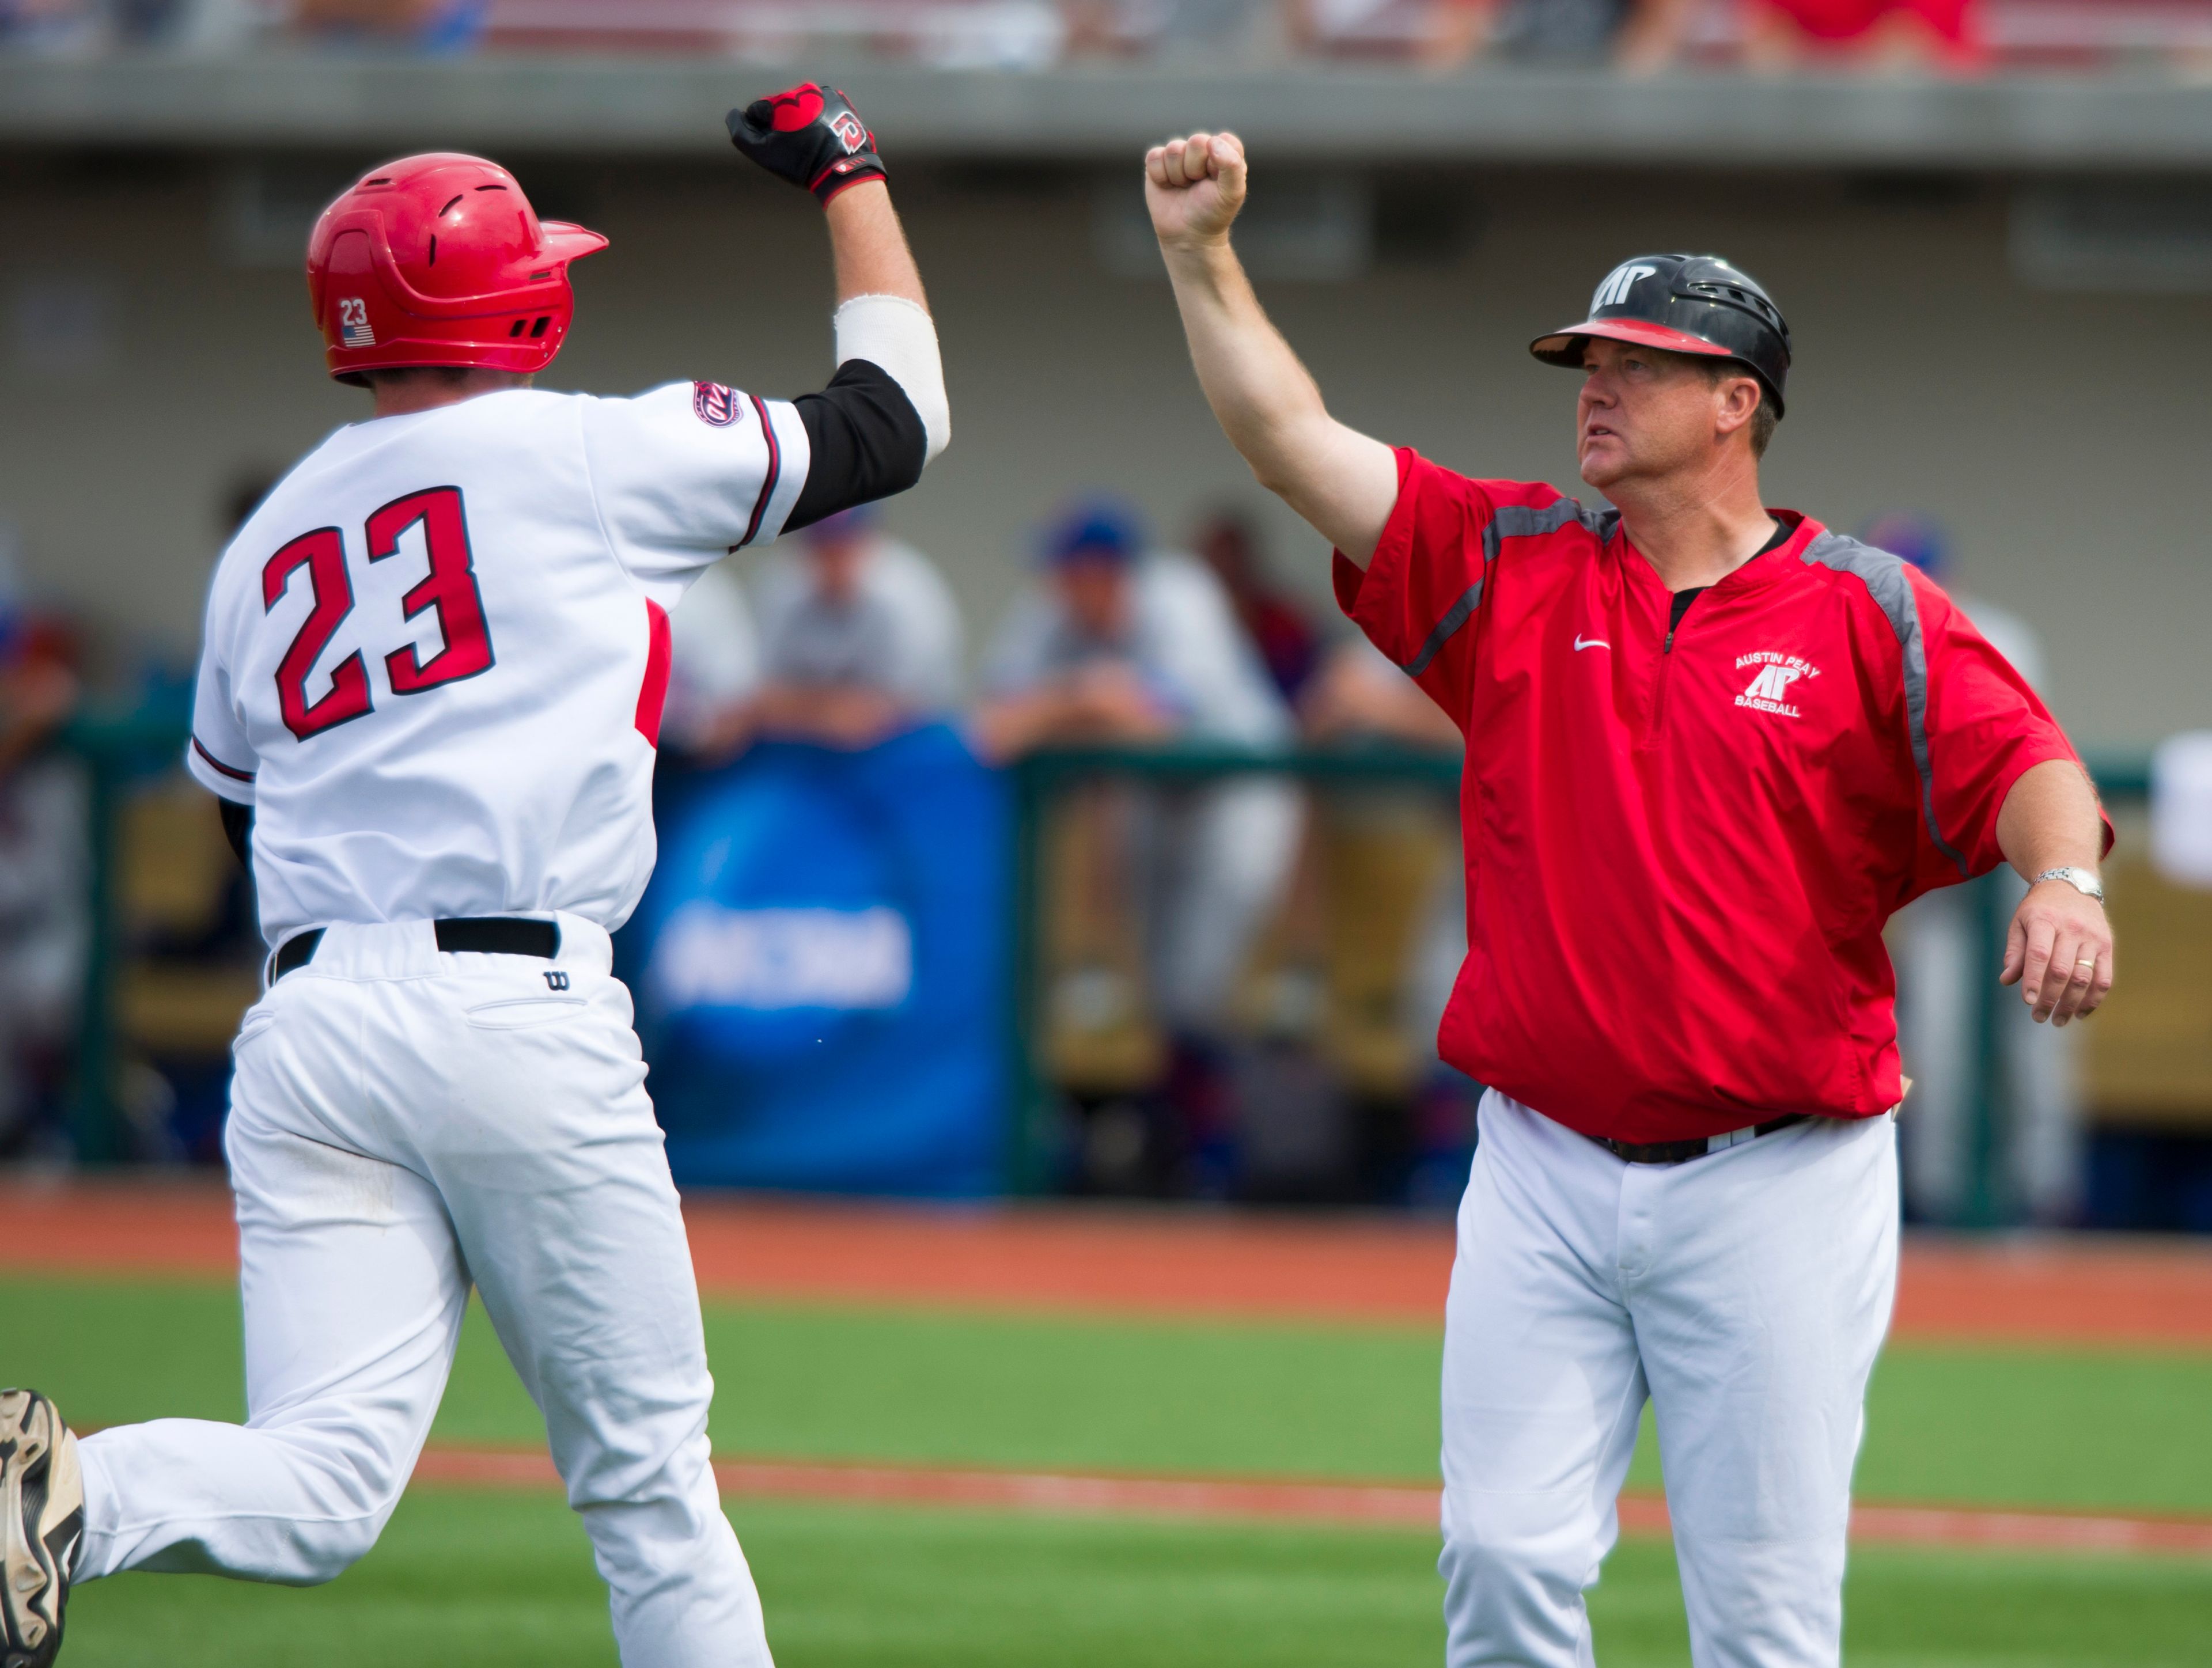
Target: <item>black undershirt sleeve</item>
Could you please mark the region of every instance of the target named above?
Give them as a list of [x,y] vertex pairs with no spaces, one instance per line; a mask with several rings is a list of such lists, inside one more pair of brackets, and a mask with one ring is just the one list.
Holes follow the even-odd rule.
[[793,402],[809,437],[811,458],[806,478],[784,530],[801,529],[838,512],[903,491],[919,481],[927,456],[927,430],[909,397],[894,379],[871,361],[854,359],[843,363],[822,392],[800,396]]
[[241,864],[250,867],[250,843],[253,818],[253,807],[220,798],[217,801],[224,834]]

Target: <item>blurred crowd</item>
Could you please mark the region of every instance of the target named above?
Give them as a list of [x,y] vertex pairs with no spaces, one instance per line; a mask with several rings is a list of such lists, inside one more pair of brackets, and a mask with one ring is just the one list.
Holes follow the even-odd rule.
[[[1101,774],[1061,793],[1043,833],[1042,1052],[1076,1107],[1085,1150],[1073,1168],[1077,1185],[1158,1191],[1446,1195],[1471,1140],[1471,1091],[1428,1047],[1464,951],[1464,899],[1453,804],[1432,787],[1302,787],[1280,775],[1223,775],[1187,786]],[[668,746],[710,766],[763,739],[861,749],[923,722],[961,723],[979,755],[1006,764],[1042,749],[1210,745],[1235,749],[1388,747],[1455,754],[1455,725],[1369,644],[1273,579],[1251,524],[1234,511],[1203,518],[1182,549],[1160,547],[1129,508],[1102,497],[1073,504],[1040,533],[1034,572],[987,644],[972,702],[963,702],[963,628],[950,588],[926,556],[855,511],[806,531],[746,579],[730,564],[708,573],[677,614]],[[1923,899],[1894,924],[1904,1042],[1917,1085],[1906,1149],[1908,1192],[1922,1216],[1949,1220],[1967,1208],[1982,1040],[1973,984],[1987,947],[1977,896],[1955,888]],[[2080,1034],[2032,1025],[2021,1004],[2003,1003],[1995,1043],[2009,1093],[2003,1193],[2033,1221],[2067,1222],[2081,1209]],[[2031,628],[1996,604],[1962,595],[1969,616],[2033,683],[2042,678],[2042,648]],[[1923,519],[1893,514],[1866,531],[1942,581],[1951,578],[1943,535]]]
[[1253,66],[1316,59],[1401,64],[1443,71],[1481,58],[1614,64],[1631,74],[1680,65],[1972,73],[1993,65],[2087,68],[2166,60],[2196,68],[2212,52],[2212,0],[0,0],[0,46],[71,54],[137,46],[218,52],[287,41],[462,52],[483,48],[708,52],[773,64],[828,46],[949,68],[1038,69],[1070,59],[1235,62]]
[[79,645],[64,618],[34,607],[25,592],[11,530],[0,522],[0,1155],[20,1150],[51,1123],[64,1090],[84,967],[88,841],[82,774],[51,745],[79,704]]
[[[1164,747],[1243,758],[1294,750],[1382,767],[1364,775],[1063,769],[1036,824],[1032,1053],[1066,1113],[1060,1185],[1074,1191],[1444,1203],[1463,1178],[1478,1088],[1437,1061],[1431,1039],[1466,947],[1452,722],[1311,591],[1281,583],[1253,522],[1233,506],[1200,516],[1180,542],[1158,538],[1127,504],[1101,495],[1073,500],[1036,530],[1030,558],[975,655],[958,600],[937,564],[863,508],[784,539],[761,560],[710,569],[675,613],[663,770],[720,773],[759,747],[791,743],[858,755],[926,726],[951,725],[990,765],[1087,749],[1124,758]],[[246,885],[199,792],[172,767],[185,686],[150,676],[132,703],[159,719],[123,764],[105,887],[116,911],[111,1092],[134,1157],[212,1161],[218,1152],[230,1028],[257,987],[261,952]],[[67,1151],[90,965],[95,786],[80,717],[82,646],[66,619],[34,604],[0,523],[0,1159]],[[2130,1222],[2131,1210],[2091,1199],[2081,1032],[2033,1026],[2019,1003],[1978,1001],[1992,919],[2009,913],[2018,882],[2001,874],[1998,895],[1949,888],[1902,912],[1890,931],[1912,1113],[1904,1124],[1907,1204],[1926,1221],[1970,1217],[1982,1143],[1994,1140],[2006,1213],[2038,1222]],[[2170,742],[2154,772],[2152,854],[2174,883],[2212,891],[2212,732]],[[1960,605],[2033,683],[2043,677],[2043,646],[2019,616],[1954,586]],[[1924,519],[1893,514],[1863,531],[1951,585],[1945,537]],[[225,507],[234,526],[269,483],[241,477]],[[2212,1221],[2212,1159],[2201,1207],[2160,1210],[2176,1225]],[[1978,1123],[1983,1072],[1995,1072],[1998,1129]],[[2136,928],[2138,963],[2158,953]]]
[[[1309,792],[1279,774],[1252,773],[1174,784],[1103,773],[1059,794],[1042,828],[1040,1053],[1072,1101],[1074,1186],[1248,1196],[1402,1196],[1425,1166],[1448,1175],[1471,1144],[1471,1085],[1454,1082],[1427,1046],[1464,949],[1455,820],[1449,789]],[[1194,746],[1267,753],[1305,745],[1391,745],[1452,756],[1455,727],[1371,646],[1273,579],[1251,524],[1233,511],[1204,518],[1183,549],[1161,546],[1127,506],[1100,496],[1073,503],[1038,532],[1032,570],[983,646],[972,696],[966,696],[963,622],[948,585],[928,559],[859,510],[811,527],[743,575],[730,563],[705,575],[677,612],[664,759],[709,769],[763,741],[861,749],[925,723],[953,722],[987,761],[1009,765],[1041,750]]]

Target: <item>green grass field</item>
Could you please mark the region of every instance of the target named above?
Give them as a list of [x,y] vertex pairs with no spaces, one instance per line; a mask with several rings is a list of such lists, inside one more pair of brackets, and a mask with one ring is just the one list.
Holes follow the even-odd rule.
[[[768,1604],[771,1639],[783,1668],[1392,1668],[1436,1664],[1442,1650],[1432,1538],[1418,1533],[1040,1519],[984,1513],[742,1502],[733,1513]],[[301,1592],[185,1577],[125,1576],[86,1587],[76,1602],[64,1668],[362,1668],[398,1661],[521,1668],[608,1668],[615,1659],[583,1535],[553,1495],[496,1496],[423,1489],[409,1496],[374,1554],[333,1586]],[[1998,1558],[1947,1552],[1876,1550],[1856,1556],[1847,1598],[1849,1660],[1872,1668],[2202,1668],[2212,1609],[2212,1568],[2160,1560]],[[1662,1543],[1627,1541],[1592,1598],[1595,1633],[1606,1668],[1680,1668],[1688,1653],[1670,1550]]]
[[[1434,1475],[1437,1337],[1429,1331],[1370,1327],[1105,1320],[762,1304],[711,1306],[719,1451],[792,1457],[1420,1480]],[[1434,1663],[1440,1649],[1433,1536],[1399,1531],[1038,1519],[973,1512],[741,1501],[732,1508],[764,1591],[780,1660],[790,1665],[1206,1663],[1221,1668]],[[73,1616],[68,1668],[100,1664],[611,1663],[612,1653],[583,1535],[552,1493],[495,1494],[438,1488],[413,1494],[374,1555],[333,1587],[305,1593],[188,1578],[128,1576],[85,1588]],[[1860,1490],[1867,1498],[2212,1513],[2212,1356],[1903,1345],[1889,1352],[1875,1388]],[[2212,1563],[2176,1558],[2044,1557],[1875,1549],[1854,1556],[1849,1659],[1858,1664],[2046,1668],[2212,1660]],[[235,1295],[217,1284],[0,1279],[0,1380],[47,1388],[74,1422],[108,1423],[169,1413],[234,1419],[241,1414]],[[1627,1542],[1592,1602],[1607,1668],[1687,1662],[1671,1556],[1664,1544]],[[479,1313],[473,1311],[436,1434],[447,1441],[532,1441],[540,1427]],[[1650,1441],[1638,1453],[1638,1481],[1657,1482]]]

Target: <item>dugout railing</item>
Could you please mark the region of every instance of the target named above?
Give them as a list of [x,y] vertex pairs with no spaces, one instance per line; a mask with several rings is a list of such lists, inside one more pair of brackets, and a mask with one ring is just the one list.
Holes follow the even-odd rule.
[[[1010,770],[1013,810],[1013,905],[1006,1035],[1010,1100],[1006,1177],[1010,1192],[1038,1193],[1051,1185],[1056,1090],[1042,1057],[1043,828],[1052,805],[1073,785],[1106,779],[1188,786],[1258,773],[1291,778],[1313,786],[1415,787],[1455,797],[1460,773],[1455,757],[1380,744],[1266,752],[1215,747],[1055,749],[1032,755]],[[119,827],[126,799],[139,785],[174,773],[188,731],[179,713],[167,707],[79,713],[57,743],[83,762],[89,840],[84,971],[67,1107],[67,1132],[77,1162],[94,1166],[128,1162],[134,1155],[118,1087],[126,1041],[118,998],[126,956],[118,880]],[[1972,995],[1978,1049],[1972,1067],[1972,1164],[1959,1227],[2001,1226],[2008,1214],[1998,1178],[2001,1077],[1997,1002],[2010,998],[1987,978],[1974,980]],[[2141,801],[2149,791],[2147,758],[2106,753],[2089,761],[2101,792],[2116,809]],[[1971,888],[1985,945],[1984,967],[1998,964],[2007,918],[2001,888],[1986,878]]]
[[[1046,820],[1057,797],[1079,783],[1111,779],[1188,786],[1254,773],[1291,777],[1312,785],[1419,786],[1456,797],[1461,769],[1457,757],[1394,746],[1364,745],[1264,751],[1218,747],[1054,749],[1033,755],[1013,767],[1016,804],[1014,941],[1007,1028],[1011,1091],[1009,1190],[1022,1194],[1048,1191],[1059,1136],[1058,1092],[1045,1062],[1042,933],[1044,899],[1042,851]],[[2016,999],[1995,983],[2009,916],[2001,876],[1989,876],[1967,885],[1984,952],[1978,964],[1992,974],[1973,980],[1969,997],[1973,1052],[1968,1067],[1969,1150],[1966,1184],[1953,1227],[1991,1228],[2006,1225],[2013,1216],[2001,1180],[2001,1097],[2004,1092],[2000,1001]],[[2109,805],[2140,801],[2149,792],[2147,757],[2106,753],[2091,756],[2090,770]]]

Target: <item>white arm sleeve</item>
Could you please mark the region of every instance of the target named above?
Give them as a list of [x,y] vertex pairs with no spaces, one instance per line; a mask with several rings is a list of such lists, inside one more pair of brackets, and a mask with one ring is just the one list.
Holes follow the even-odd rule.
[[950,444],[950,413],[939,343],[932,316],[919,305],[900,297],[872,294],[851,298],[838,307],[834,316],[837,363],[861,358],[880,367],[908,395],[928,436],[924,464],[934,459]]

